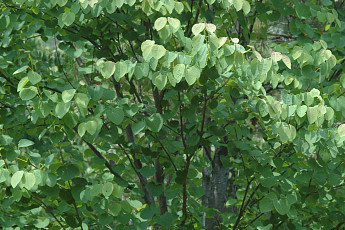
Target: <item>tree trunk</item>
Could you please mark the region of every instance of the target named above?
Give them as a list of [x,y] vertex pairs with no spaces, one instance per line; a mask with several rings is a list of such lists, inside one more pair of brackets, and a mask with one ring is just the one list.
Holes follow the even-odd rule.
[[[224,166],[221,162],[221,156],[226,156],[228,153],[227,147],[222,146],[216,149],[214,157],[212,161],[212,169],[211,173],[207,168],[204,168],[203,175],[203,184],[205,191],[205,195],[203,199],[203,203],[207,207],[216,209],[223,213],[227,199],[228,179],[230,170]],[[204,223],[207,230],[222,228],[219,224],[221,222],[219,214],[215,214],[214,218],[204,218]],[[204,149],[204,153],[208,150]]]

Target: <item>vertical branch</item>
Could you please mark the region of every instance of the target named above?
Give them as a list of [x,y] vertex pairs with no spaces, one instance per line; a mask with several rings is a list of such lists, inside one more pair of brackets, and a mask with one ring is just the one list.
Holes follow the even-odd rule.
[[[77,217],[79,221],[81,230],[83,230],[81,217],[80,217],[76,203],[74,199],[73,200],[73,204]],[[65,165],[65,163],[62,153],[60,144],[57,146],[59,147],[59,151],[61,159],[63,165]],[[67,181],[70,191],[72,188],[70,181]]]
[[189,37],[191,36],[192,32],[192,28],[195,23],[196,25],[196,23],[198,20],[200,12],[200,10],[202,6],[203,0],[199,0],[199,4],[198,8],[199,7],[196,13],[196,15],[192,24],[190,28],[190,30],[188,36]]
[[207,102],[207,98],[205,94],[203,109],[202,112],[202,120],[201,124],[200,137],[200,141],[203,135],[205,122],[206,116]]
[[[190,20],[189,18],[186,30],[186,32],[188,32],[190,27]],[[190,6],[191,12],[193,12],[193,8],[194,0],[191,0],[191,5]]]
[[121,145],[120,146],[124,152],[130,163],[133,169],[137,175],[143,188],[145,194],[144,198],[146,203],[149,204],[150,204],[154,203],[154,199],[152,195],[150,194],[146,188],[147,180],[141,173],[137,171],[137,166],[135,166],[135,164],[131,159],[129,155]]
[[183,227],[188,217],[187,208],[187,180],[188,174],[190,163],[192,156],[193,155],[190,155],[188,156],[187,157],[185,169],[186,176],[185,181],[183,185],[183,202],[182,206],[183,220],[182,220],[180,225]]
[[250,181],[246,183],[248,184],[247,185],[246,187],[244,196],[242,202],[240,209],[240,211],[235,223],[233,227],[233,230],[235,230],[237,227],[242,217],[243,213],[245,209],[245,203],[248,191],[251,184],[255,177],[252,177]]
[[[156,87],[154,87],[154,86],[152,82],[151,83],[153,94],[155,105],[156,108],[158,113],[163,114],[163,110],[161,102],[162,102],[163,95],[163,91],[162,91],[161,95]],[[159,159],[158,157],[155,161],[155,167],[156,171],[155,175],[156,181],[164,186],[164,178],[165,178],[163,166],[159,163]],[[159,195],[158,199],[160,210],[160,214],[165,214],[163,213],[167,212],[167,203],[164,191],[164,188],[163,191],[161,195]],[[157,137],[161,139],[163,138],[161,137]]]
[[183,144],[184,148],[186,148],[187,147],[184,136],[183,127],[182,112],[181,114],[182,105],[181,100],[180,91],[178,91],[178,101],[181,103],[179,107],[179,111],[180,127],[180,134]]

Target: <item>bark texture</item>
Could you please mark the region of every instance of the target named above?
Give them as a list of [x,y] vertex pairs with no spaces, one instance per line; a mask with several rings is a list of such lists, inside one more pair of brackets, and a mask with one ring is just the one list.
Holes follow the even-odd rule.
[[[203,186],[205,190],[205,194],[202,201],[204,206],[216,209],[222,212],[225,210],[225,204],[227,200],[228,185],[229,177],[230,170],[222,164],[221,160],[221,156],[226,156],[228,153],[227,147],[221,146],[215,150],[214,158],[212,160],[212,167],[204,167],[203,172]],[[205,227],[209,230],[214,229],[219,229],[222,227],[218,224],[221,222],[219,215],[215,214],[214,218],[206,218],[204,215],[204,223]],[[211,156],[209,148],[204,148],[204,153],[208,158]]]

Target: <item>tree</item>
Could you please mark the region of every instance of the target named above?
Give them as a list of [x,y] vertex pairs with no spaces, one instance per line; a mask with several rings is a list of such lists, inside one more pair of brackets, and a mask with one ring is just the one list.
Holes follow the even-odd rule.
[[[344,35],[344,1],[230,0],[165,0],[88,0],[70,1],[64,0],[36,1],[13,0],[1,1],[0,32],[0,185],[0,225],[5,229],[35,229],[39,228],[60,229],[146,229],[150,227],[159,229],[338,229],[345,223],[344,156],[345,125],[343,121],[345,109],[345,77],[343,73]],[[284,22],[287,26],[276,26]]]

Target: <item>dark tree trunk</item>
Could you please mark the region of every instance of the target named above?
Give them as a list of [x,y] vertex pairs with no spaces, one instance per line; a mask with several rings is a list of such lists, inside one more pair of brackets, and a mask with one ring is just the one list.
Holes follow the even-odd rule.
[[[203,204],[207,207],[216,209],[220,211],[220,212],[224,212],[225,208],[225,204],[227,200],[228,179],[230,170],[226,167],[224,167],[221,161],[221,156],[225,156],[229,153],[226,147],[223,146],[216,149],[214,157],[212,161],[212,170],[210,173],[210,167],[205,167],[203,171],[203,184],[205,191],[205,195],[203,199]],[[221,221],[219,215],[215,214],[214,218],[204,218],[204,222],[206,229],[217,229]],[[211,155],[206,152],[210,149],[204,149],[204,154]]]

